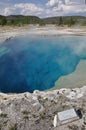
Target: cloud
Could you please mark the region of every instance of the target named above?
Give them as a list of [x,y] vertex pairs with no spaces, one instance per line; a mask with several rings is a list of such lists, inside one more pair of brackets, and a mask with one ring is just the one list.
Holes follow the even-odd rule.
[[19,4],[15,4],[8,7],[5,7],[5,8],[1,10],[1,13],[4,15],[19,14],[26,15],[35,15],[36,14],[37,15],[42,13],[43,9],[41,7],[34,5],[36,4],[30,3],[21,3]]
[[2,11],[3,15],[6,15],[13,14],[11,13],[15,11],[15,8],[11,7],[10,8],[8,7],[6,8]]
[[86,16],[86,6],[84,2],[84,0],[50,0],[46,3],[44,4],[46,5],[42,5],[41,3],[41,5],[33,3],[16,3],[18,4],[6,3],[0,2],[0,14],[5,15],[17,14],[28,15],[33,15],[41,17],[59,16],[66,15],[82,15]]
[[85,3],[85,0],[49,0],[46,4],[46,6],[50,7],[58,5],[60,3],[64,3],[66,5],[80,5]]
[[78,5],[86,3],[85,2],[85,0],[65,0],[65,4],[72,5]]
[[43,10],[42,8],[35,5],[36,4],[28,3],[30,4],[26,3],[22,3],[20,4],[15,4],[15,6],[14,7],[19,10],[20,10],[20,13],[26,15],[37,13],[35,14],[41,14]]
[[49,16],[55,16],[70,15],[80,15],[78,14],[82,15],[86,14],[86,5],[84,4],[84,0],[49,0],[46,4],[47,8],[46,11],[46,15]]
[[49,0],[46,4],[46,6],[55,6],[53,5],[58,4],[59,0]]

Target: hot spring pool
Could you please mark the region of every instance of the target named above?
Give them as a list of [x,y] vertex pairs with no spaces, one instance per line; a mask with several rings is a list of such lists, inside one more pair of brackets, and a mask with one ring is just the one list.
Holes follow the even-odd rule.
[[1,44],[0,45],[0,90],[1,92],[10,93],[8,92],[17,93],[25,92],[27,91],[32,92],[35,90],[46,90],[52,88],[52,86],[54,86],[56,80],[58,80],[61,76],[70,74],[71,73],[76,70],[76,68],[81,59],[86,59],[86,37],[84,36],[68,36],[48,37],[43,37],[37,38],[39,37],[32,37],[26,36],[24,37],[18,37],[10,40]]

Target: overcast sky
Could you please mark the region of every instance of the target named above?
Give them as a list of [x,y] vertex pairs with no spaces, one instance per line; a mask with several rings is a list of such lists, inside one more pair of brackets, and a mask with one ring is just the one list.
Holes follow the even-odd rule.
[[86,9],[85,0],[0,0],[0,14],[3,15],[21,14],[24,15],[33,15],[41,17],[59,16],[68,15],[81,15],[86,16]]

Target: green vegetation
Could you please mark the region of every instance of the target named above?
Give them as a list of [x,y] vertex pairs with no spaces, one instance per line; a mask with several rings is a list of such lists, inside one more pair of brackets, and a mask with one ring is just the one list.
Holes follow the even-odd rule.
[[79,130],[78,126],[74,124],[71,126],[70,125],[68,126],[70,130]]
[[46,114],[44,112],[40,114],[40,119],[45,119],[46,118]]
[[61,25],[59,26],[63,25],[61,26],[67,25],[68,26],[79,25],[84,26],[85,25],[86,27],[86,17],[82,16],[62,16],[64,17],[61,16],[59,17],[53,17],[45,18],[43,19],[46,24],[52,24]]
[[24,116],[23,119],[28,120],[29,118],[28,114],[31,113],[25,110],[21,112],[25,115]]
[[2,118],[6,118],[7,116],[7,114],[1,113],[0,116]]
[[14,126],[13,126],[8,130],[17,130],[17,124],[14,124]]
[[[65,20],[65,23],[64,24],[69,26],[70,27],[76,24],[79,24],[78,19],[76,19],[71,16],[69,19]],[[80,21],[80,20],[79,19],[79,21]]]
[[58,110],[55,110],[53,114],[56,115],[58,112]]
[[29,117],[28,116],[24,116],[25,121],[26,120],[29,120]]
[[61,26],[68,25],[66,26],[81,25],[86,26],[86,17],[82,16],[61,16],[55,17],[41,18],[34,16],[29,16],[17,15],[3,16],[0,15],[0,25],[5,26],[3,25],[7,25],[12,26],[10,25],[15,26],[22,26],[26,24],[40,24],[38,25],[43,26],[47,24],[55,24]]
[[0,19],[0,25],[4,26],[5,25],[7,24],[7,19],[3,17],[3,18]]
[[26,111],[22,111],[22,113],[25,115],[27,115],[31,112],[29,112],[25,110]]
[[58,25],[63,25],[63,18],[61,17],[59,17],[59,21]]
[[25,24],[35,24],[40,23],[41,20],[39,20],[41,19],[35,16],[30,16],[16,15],[12,15],[8,16],[4,17],[6,16],[0,16],[0,25],[16,25],[21,26]]

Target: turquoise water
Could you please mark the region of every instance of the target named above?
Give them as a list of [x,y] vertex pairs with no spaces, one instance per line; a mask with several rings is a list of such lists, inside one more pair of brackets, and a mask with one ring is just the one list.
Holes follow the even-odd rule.
[[86,59],[86,37],[84,36],[68,36],[48,37],[39,37],[41,38],[35,37],[31,37],[27,36],[25,37],[18,37],[0,44],[0,91],[3,92],[7,93],[11,92],[16,93],[26,92],[27,91],[32,92],[35,90],[45,90],[49,89],[53,86],[54,86],[56,80],[58,80],[61,76],[69,74],[73,72],[76,68],[78,64],[81,59]]

